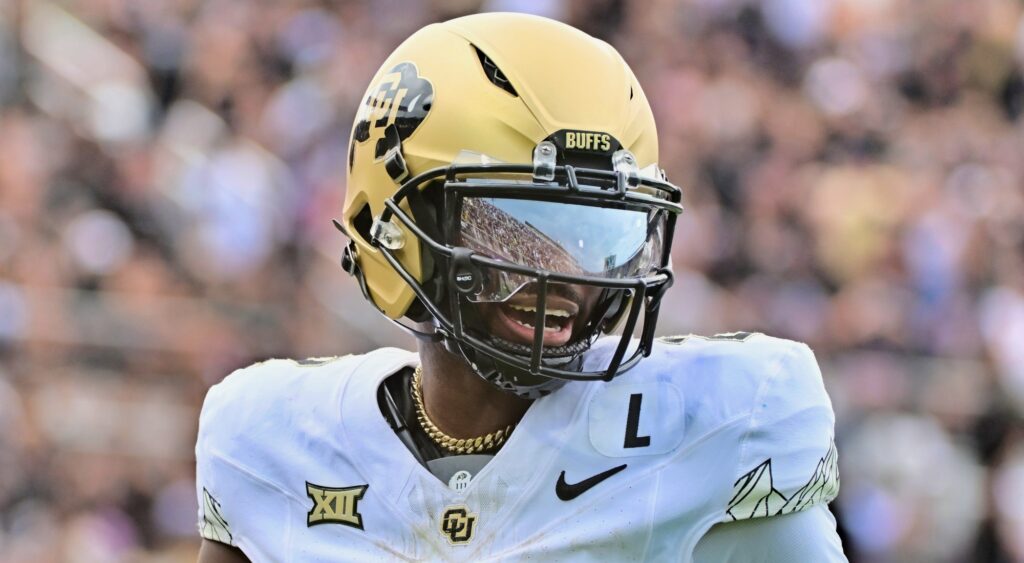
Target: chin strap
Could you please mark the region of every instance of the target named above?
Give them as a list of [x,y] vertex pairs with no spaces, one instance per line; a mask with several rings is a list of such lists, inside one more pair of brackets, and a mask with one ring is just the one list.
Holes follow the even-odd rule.
[[[567,357],[576,356],[583,353],[589,349],[591,345],[591,341],[587,339],[580,339],[580,340],[556,347],[544,347],[544,357],[553,359],[561,357]],[[495,336],[490,336],[489,343],[505,351],[529,357],[532,352],[532,347],[521,343],[512,342]]]
[[472,348],[465,347],[454,338],[445,338],[444,343],[447,350],[463,359],[478,376],[500,389],[525,399],[535,400],[550,394],[566,384],[567,380],[534,376],[528,372],[503,363]]

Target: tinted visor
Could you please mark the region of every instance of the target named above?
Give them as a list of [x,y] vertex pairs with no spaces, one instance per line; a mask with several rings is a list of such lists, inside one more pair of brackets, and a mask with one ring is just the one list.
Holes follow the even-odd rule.
[[[667,212],[660,210],[601,207],[560,202],[488,197],[465,197],[462,202],[457,243],[487,257],[543,271],[569,275],[618,279],[641,277],[652,273],[660,264]],[[535,277],[488,268],[481,290],[469,299],[479,302],[498,302],[506,300],[529,283],[536,281]]]

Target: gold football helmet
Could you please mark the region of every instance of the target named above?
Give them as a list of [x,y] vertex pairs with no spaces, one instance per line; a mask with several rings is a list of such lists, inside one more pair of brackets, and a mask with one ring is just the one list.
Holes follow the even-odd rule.
[[[358,279],[365,295],[381,312],[421,338],[440,340],[494,384],[527,397],[537,397],[570,380],[609,379],[649,354],[661,297],[672,281],[668,265],[674,218],[681,210],[681,190],[666,181],[658,165],[656,129],[651,109],[631,70],[611,46],[569,26],[536,16],[501,13],[469,16],[422,28],[396,49],[373,78],[356,116],[348,155],[349,175],[341,229],[352,239],[342,260],[344,268]],[[600,365],[584,367],[583,354],[598,337],[621,324],[625,329],[618,345]],[[431,323],[433,330],[424,333],[401,319]]]

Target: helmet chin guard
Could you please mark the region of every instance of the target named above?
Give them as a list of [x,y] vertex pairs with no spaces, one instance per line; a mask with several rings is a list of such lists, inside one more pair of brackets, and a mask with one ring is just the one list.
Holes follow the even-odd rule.
[[[457,340],[445,338],[443,342],[448,351],[462,357],[475,373],[500,389],[526,399],[533,400],[544,396],[562,387],[568,380],[549,378],[533,374],[518,367],[478,352],[475,348],[461,345]],[[571,361],[575,364],[582,364],[582,354]],[[500,348],[501,344],[492,342],[495,346]],[[570,368],[575,366],[562,366]]]

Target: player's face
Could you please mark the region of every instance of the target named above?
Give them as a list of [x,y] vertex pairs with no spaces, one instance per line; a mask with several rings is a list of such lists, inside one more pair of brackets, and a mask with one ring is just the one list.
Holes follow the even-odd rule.
[[[623,276],[643,275],[651,269],[661,251],[661,235],[664,224],[663,216],[642,210],[611,208],[536,200],[473,197],[464,199],[461,206],[459,244],[494,260],[563,275],[614,279]],[[475,302],[490,334],[506,341],[532,345],[537,322],[538,284],[535,276],[484,266],[482,287],[469,300]],[[564,346],[578,337],[589,320],[602,291],[595,285],[551,282],[547,286],[544,315],[543,344],[547,347]]]
[[[587,286],[559,284],[551,284],[548,288],[545,311],[543,344],[547,347],[562,346],[569,343],[590,317],[600,293],[598,288]],[[485,320],[490,334],[507,341],[529,345],[533,342],[535,331],[537,295],[531,286],[527,286],[503,303],[478,303],[481,315]]]

